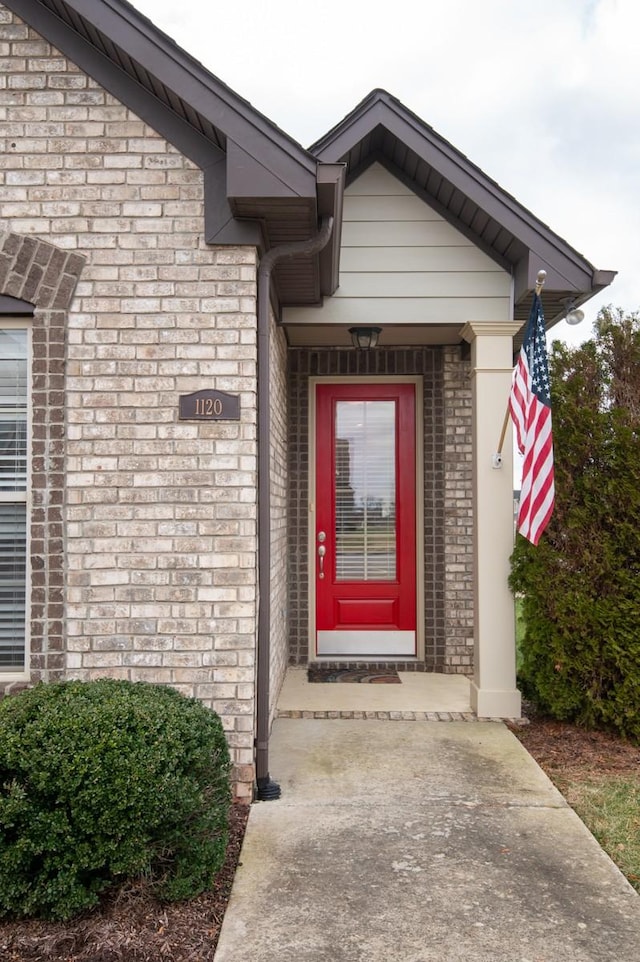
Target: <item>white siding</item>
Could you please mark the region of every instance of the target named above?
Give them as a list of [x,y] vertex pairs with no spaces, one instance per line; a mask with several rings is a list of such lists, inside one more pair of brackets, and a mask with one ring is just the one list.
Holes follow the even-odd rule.
[[462,325],[469,320],[505,320],[510,318],[510,275],[381,165],[373,164],[346,190],[342,239],[340,285],[334,296],[326,299],[322,308],[285,308],[285,324],[333,324],[342,325],[374,323],[384,325]]

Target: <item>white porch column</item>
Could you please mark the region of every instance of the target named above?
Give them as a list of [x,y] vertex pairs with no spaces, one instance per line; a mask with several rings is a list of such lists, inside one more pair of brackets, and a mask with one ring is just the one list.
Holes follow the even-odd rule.
[[521,717],[521,699],[516,687],[514,602],[507,581],[510,570],[509,561],[514,539],[512,431],[508,430],[502,452],[502,467],[493,467],[492,459],[497,449],[509,395],[513,368],[513,337],[521,325],[514,322],[470,322],[461,330],[462,337],[471,344],[471,373],[473,408],[474,585],[474,675],[471,685],[471,704],[478,717]]

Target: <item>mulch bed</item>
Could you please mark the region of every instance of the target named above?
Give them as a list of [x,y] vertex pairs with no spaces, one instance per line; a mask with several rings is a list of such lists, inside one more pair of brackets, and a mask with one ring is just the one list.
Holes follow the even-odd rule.
[[238,861],[249,809],[246,805],[233,805],[230,819],[230,840],[224,865],[211,890],[190,902],[178,903],[160,903],[152,897],[143,883],[125,886],[105,898],[98,910],[65,923],[34,921],[6,923],[0,927],[0,959],[4,962],[212,962]]
[[528,725],[512,727],[513,732],[546,773],[552,775],[556,773],[571,776],[589,777],[601,775],[637,775],[640,770],[640,745],[631,743],[613,734],[597,731],[588,731],[571,724],[533,715]]

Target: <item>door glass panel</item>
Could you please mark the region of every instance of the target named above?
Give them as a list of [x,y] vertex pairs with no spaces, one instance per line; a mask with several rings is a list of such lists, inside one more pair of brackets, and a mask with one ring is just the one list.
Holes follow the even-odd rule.
[[337,401],[335,417],[335,508],[336,580],[341,581],[392,581],[396,579],[396,406],[394,401]]

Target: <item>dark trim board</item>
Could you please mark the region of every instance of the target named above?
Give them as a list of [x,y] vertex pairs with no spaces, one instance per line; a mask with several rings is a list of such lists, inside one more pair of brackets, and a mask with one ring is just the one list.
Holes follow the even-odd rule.
[[35,306],[29,302],[7,295],[0,295],[0,316],[33,316],[35,310]]

